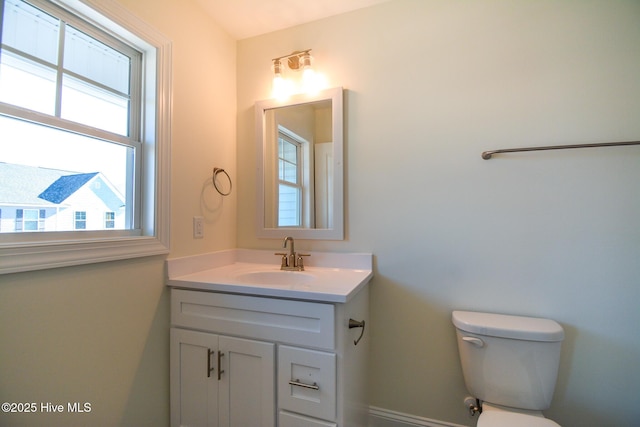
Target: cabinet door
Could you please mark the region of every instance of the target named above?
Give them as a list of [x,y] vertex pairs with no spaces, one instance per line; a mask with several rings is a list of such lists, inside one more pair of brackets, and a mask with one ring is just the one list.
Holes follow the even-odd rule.
[[183,426],[206,427],[218,427],[218,395],[217,372],[211,369],[216,368],[215,361],[218,344],[218,335],[173,328],[172,327],[170,339],[170,369],[171,425],[175,427]]
[[220,335],[219,340],[221,377],[219,406],[220,410],[220,427],[275,427],[275,346],[271,343],[235,338]]

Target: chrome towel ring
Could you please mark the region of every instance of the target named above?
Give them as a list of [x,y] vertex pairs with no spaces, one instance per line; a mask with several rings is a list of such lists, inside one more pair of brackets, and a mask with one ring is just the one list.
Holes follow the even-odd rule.
[[[231,192],[232,187],[232,183],[231,179],[229,175],[224,169],[215,167],[213,170],[212,183],[217,192],[223,196],[228,196]],[[229,182],[229,188],[227,192],[223,192],[218,186],[217,179],[216,179],[219,173],[225,174]]]

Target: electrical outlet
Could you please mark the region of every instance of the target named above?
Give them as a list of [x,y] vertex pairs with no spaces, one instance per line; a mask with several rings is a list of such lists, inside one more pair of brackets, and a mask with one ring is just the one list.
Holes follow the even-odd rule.
[[193,237],[196,238],[203,238],[204,236],[204,218],[200,216],[197,216],[193,217]]

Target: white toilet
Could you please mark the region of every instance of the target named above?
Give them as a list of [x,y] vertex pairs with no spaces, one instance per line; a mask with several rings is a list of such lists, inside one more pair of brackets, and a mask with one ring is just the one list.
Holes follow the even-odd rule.
[[546,319],[464,311],[454,311],[451,317],[456,330],[459,353],[466,387],[473,397],[480,400],[482,411],[476,427],[559,427],[557,423],[544,417],[541,411],[546,409],[550,406],[556,382],[560,357],[561,343],[564,338],[564,331],[556,321]]

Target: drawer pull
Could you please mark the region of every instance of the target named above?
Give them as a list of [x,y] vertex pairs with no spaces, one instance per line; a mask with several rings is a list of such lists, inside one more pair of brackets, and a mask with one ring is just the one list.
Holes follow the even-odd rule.
[[319,387],[315,381],[312,385],[311,385],[300,382],[299,379],[294,380],[290,380],[289,383],[290,385],[295,386],[306,388],[314,390],[319,390]]

